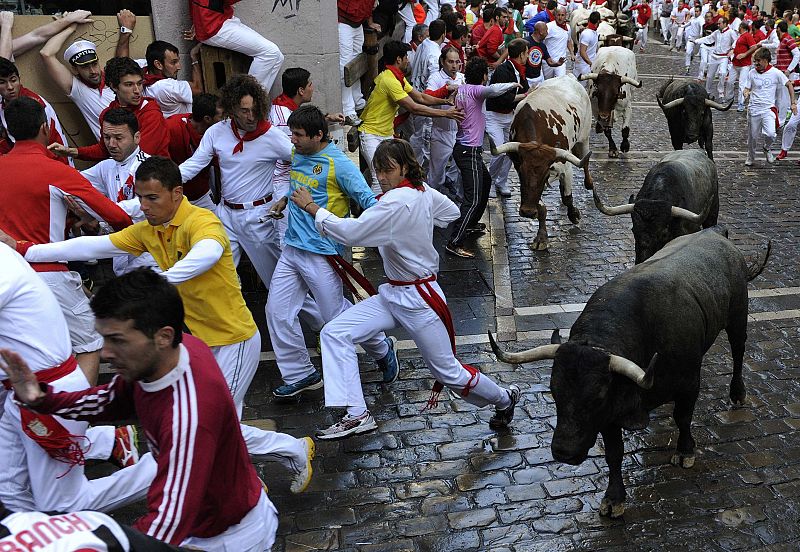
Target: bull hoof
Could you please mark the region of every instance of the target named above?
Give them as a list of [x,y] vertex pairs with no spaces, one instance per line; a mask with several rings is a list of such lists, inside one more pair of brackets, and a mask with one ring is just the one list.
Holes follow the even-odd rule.
[[693,467],[695,463],[695,455],[684,455],[679,453],[675,453],[671,459],[671,464],[675,466],[681,467],[685,469],[689,469]]
[[579,211],[577,208],[570,206],[568,209],[568,217],[570,221],[574,224],[578,224],[580,222],[581,216]]
[[548,243],[546,238],[542,239],[538,237],[534,239],[533,245],[533,249],[537,251],[544,251],[548,249]]
[[742,392],[741,395],[736,395],[733,393],[731,393],[730,398],[733,405],[738,406],[745,406],[746,392]]
[[603,498],[600,505],[599,510],[600,515],[603,516],[609,517],[612,519],[616,519],[622,517],[624,513],[625,507],[624,503],[616,504],[612,504],[607,498]]
[[620,151],[623,153],[627,153],[630,149],[630,144],[628,140],[624,139],[622,140],[620,147]]
[[598,134],[603,132],[604,130],[602,126],[598,121],[595,125],[595,132],[598,133]]
[[619,152],[615,149],[611,150],[608,151],[609,158],[618,158],[619,156]]

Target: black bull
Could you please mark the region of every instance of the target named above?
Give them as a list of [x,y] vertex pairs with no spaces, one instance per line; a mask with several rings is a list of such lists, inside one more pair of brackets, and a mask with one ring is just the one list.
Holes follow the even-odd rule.
[[716,225],[719,211],[718,178],[715,163],[699,150],[669,152],[662,160],[650,169],[638,194],[626,204],[610,207],[604,205],[598,194],[597,185],[593,190],[595,204],[600,211],[609,216],[631,214],[635,244],[635,263],[639,264],[649,258],[674,238]]
[[706,90],[701,84],[688,80],[669,80],[660,90],[656,98],[667,119],[672,145],[675,150],[683,149],[683,144],[690,144],[697,141],[701,149],[705,149],[709,158],[713,160],[713,128],[711,108],[726,111],[731,107],[733,100],[726,106],[710,99]]
[[746,396],[742,373],[748,311],[747,282],[761,272],[769,254],[769,246],[763,263],[748,266],[742,253],[716,227],[675,239],[646,263],[637,265],[600,287],[592,296],[571,329],[569,340],[564,344],[553,344],[518,353],[504,353],[489,334],[492,347],[500,360],[517,363],[554,358],[550,388],[557,410],[557,424],[552,438],[551,451],[555,460],[577,466],[585,460],[598,435],[602,435],[610,483],[600,506],[600,515],[621,516],[624,512],[625,491],[621,469],[624,449],[621,429],[643,429],[649,424],[649,411],[674,400],[673,418],[679,430],[676,451],[670,462],[688,469],[694,464],[695,443],[690,426],[699,389],[702,359],[722,329],[726,330],[732,351],[733,369],[729,395],[734,404],[742,404]]

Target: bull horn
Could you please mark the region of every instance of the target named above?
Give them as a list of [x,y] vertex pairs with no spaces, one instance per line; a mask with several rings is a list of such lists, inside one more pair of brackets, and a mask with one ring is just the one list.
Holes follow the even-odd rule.
[[493,156],[497,156],[502,154],[513,153],[517,153],[519,149],[520,142],[509,142],[501,144],[498,148],[490,136],[489,137],[490,151]]
[[676,107],[680,105],[684,102],[684,98],[678,98],[669,102],[665,104],[661,104],[661,100],[657,95],[657,100],[660,107],[664,110],[670,109]]
[[540,346],[535,348],[515,353],[504,352],[497,343],[490,330],[488,334],[491,347],[496,356],[500,361],[513,364],[519,364],[543,360],[554,359],[556,352],[560,346],[559,344],[552,344]]
[[587,165],[592,152],[588,152],[583,159],[580,159],[569,151],[564,149],[558,148],[552,148],[555,150],[556,160],[565,162],[569,162],[577,167],[581,168],[585,168]]
[[579,76],[579,81],[591,80],[595,80],[599,77],[597,73],[587,73]]
[[726,111],[730,109],[734,100],[735,99],[731,99],[730,103],[725,106],[725,105],[712,100],[706,98],[704,101],[706,105],[715,109],[722,111]]
[[623,36],[622,39],[623,43],[632,43],[636,40],[635,39],[631,37]]
[[622,76],[620,81],[624,84],[628,84],[633,86],[637,88],[641,88],[642,86],[642,81],[637,81],[631,78],[626,76]]
[[693,223],[698,224],[702,224],[705,218],[702,214],[697,214],[689,210],[683,208],[672,206],[671,209],[671,215],[674,217],[681,218]]
[[634,208],[634,204],[628,203],[617,206],[611,207],[604,205],[595,187],[593,190],[593,194],[594,202],[599,211],[606,215],[611,216],[630,214]]
[[654,376],[654,367],[658,357],[657,352],[650,361],[647,372],[635,363],[623,357],[615,355],[609,355],[609,370],[613,373],[623,375],[629,378],[642,388],[647,389],[652,388]]

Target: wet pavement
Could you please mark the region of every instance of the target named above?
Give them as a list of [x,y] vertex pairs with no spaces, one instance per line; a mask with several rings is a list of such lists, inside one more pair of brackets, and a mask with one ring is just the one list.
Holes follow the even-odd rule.
[[[509,433],[493,433],[486,422],[493,412],[445,397],[433,411],[421,412],[433,382],[412,342],[401,341],[401,372],[399,381],[385,387],[369,358],[361,357],[366,401],[380,427],[373,433],[336,442],[319,442],[314,478],[306,494],[290,495],[286,474],[273,464],[258,465],[282,519],[275,550],[421,551],[698,550],[797,550],[800,545],[800,334],[800,271],[797,259],[800,230],[799,169],[793,161],[767,166],[761,157],[753,168],[744,167],[746,117],[734,110],[714,113],[716,155],[720,181],[720,222],[728,227],[732,240],[748,254],[757,252],[767,238],[773,241],[772,257],[763,274],[751,284],[749,338],[745,355],[744,381],[749,394],[745,406],[733,409],[727,397],[732,364],[726,337],[722,335],[705,357],[693,428],[698,449],[695,467],[686,470],[668,464],[678,435],[668,405],[652,412],[649,429],[625,433],[624,479],[628,494],[624,519],[611,521],[596,512],[608,481],[600,443],[581,466],[567,466],[552,460],[550,446],[556,415],[549,389],[549,363],[541,362],[517,366],[497,362],[486,341],[486,330],[498,331],[507,348],[517,349],[544,344],[555,327],[565,334],[594,289],[633,265],[633,243],[628,216],[609,218],[598,212],[576,173],[575,203],[583,215],[580,225],[571,225],[559,203],[557,184],[545,192],[551,248],[543,253],[531,249],[537,225],[518,216],[519,188],[514,177],[511,200],[492,199],[484,219],[490,231],[474,242],[480,254],[472,261],[442,255],[440,279],[453,312],[461,361],[474,364],[503,384],[518,384],[524,394]],[[608,203],[621,203],[638,190],[648,169],[671,149],[665,120],[653,96],[669,75],[683,75],[683,57],[651,43],[646,54],[637,56],[644,86],[635,92],[630,154],[608,160],[605,137],[593,134],[591,168],[597,188]],[[268,346],[246,402],[245,419],[301,437],[335,421],[341,413],[324,409],[321,390],[286,404],[274,401],[270,393],[280,378]],[[384,277],[375,251],[355,250],[354,261],[375,284]],[[247,297],[257,317],[263,320],[263,292],[250,292]]]

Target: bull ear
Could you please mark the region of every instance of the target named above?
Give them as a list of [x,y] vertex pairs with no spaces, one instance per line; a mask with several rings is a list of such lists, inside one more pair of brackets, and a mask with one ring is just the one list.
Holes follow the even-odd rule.
[[551,337],[551,344],[559,344],[559,346],[562,342],[559,329],[555,329],[552,334]]

